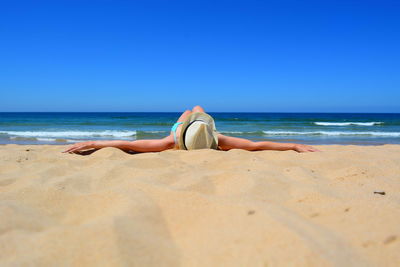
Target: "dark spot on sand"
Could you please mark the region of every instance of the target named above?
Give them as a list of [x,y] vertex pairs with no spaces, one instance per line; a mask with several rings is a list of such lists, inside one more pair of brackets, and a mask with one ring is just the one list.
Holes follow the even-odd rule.
[[344,212],[348,212],[350,209],[351,208],[346,208],[344,211]]
[[250,169],[247,169],[248,172],[250,172]]
[[385,191],[374,191],[374,195],[375,194],[385,195],[386,194]]
[[395,241],[397,238],[395,235],[392,235],[388,237],[384,240],[383,244],[384,243],[386,245],[391,243]]
[[313,173],[316,171],[312,170],[310,171]]
[[249,210],[247,214],[250,215],[251,215],[255,214],[255,210]]
[[31,150],[29,149],[24,150],[28,152]]
[[373,242],[372,241],[367,241],[363,243],[362,246],[365,247],[370,247],[368,246],[373,245]]
[[309,216],[311,217],[316,217],[320,215],[319,213],[314,213]]

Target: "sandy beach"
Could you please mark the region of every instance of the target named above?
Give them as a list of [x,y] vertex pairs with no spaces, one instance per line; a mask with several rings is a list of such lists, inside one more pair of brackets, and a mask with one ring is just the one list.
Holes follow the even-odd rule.
[[268,151],[254,152],[235,150],[226,152],[210,150],[186,151],[172,151],[131,155],[117,149],[107,148],[85,156],[60,153],[66,146],[34,145],[2,145],[0,151],[0,266],[270,266],[400,266],[400,145],[368,146],[316,146],[324,152],[306,153]]

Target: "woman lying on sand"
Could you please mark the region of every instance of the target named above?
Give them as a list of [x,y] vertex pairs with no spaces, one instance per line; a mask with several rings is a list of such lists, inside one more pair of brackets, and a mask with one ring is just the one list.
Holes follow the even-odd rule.
[[114,147],[125,151],[144,152],[158,152],[170,149],[179,149],[188,150],[209,148],[222,150],[241,149],[252,151],[261,150],[280,150],[278,151],[293,150],[299,152],[314,152],[319,150],[307,145],[288,143],[280,143],[264,141],[254,142],[246,139],[226,136],[217,133],[214,121],[212,117],[206,113],[202,107],[197,106],[190,110],[186,110],[179,118],[172,128],[170,135],[162,139],[148,140],[124,141],[90,141],[77,143],[63,152],[78,153],[90,149],[99,149],[107,147]]

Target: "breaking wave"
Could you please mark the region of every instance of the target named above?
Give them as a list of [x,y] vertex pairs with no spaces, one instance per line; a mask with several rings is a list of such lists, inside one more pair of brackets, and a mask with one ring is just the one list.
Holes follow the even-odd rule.
[[383,124],[383,122],[314,122],[315,125],[324,126],[349,126],[353,125],[360,126],[372,126],[376,125]]
[[282,136],[292,135],[325,136],[366,136],[387,137],[400,137],[400,132],[378,132],[374,131],[356,132],[346,131],[348,132],[342,131],[308,131],[304,132],[298,131],[264,131],[262,132],[266,135],[284,135]]
[[31,137],[64,137],[71,138],[78,137],[76,138],[89,137],[131,137],[136,135],[136,131],[124,131],[108,130],[103,131],[0,131],[0,134],[5,134],[10,136]]

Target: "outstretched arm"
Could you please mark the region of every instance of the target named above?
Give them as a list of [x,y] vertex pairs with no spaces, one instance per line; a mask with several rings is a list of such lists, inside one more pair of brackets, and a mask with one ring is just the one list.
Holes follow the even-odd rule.
[[315,152],[319,150],[310,146],[306,145],[290,143],[281,143],[265,141],[255,142],[251,141],[247,139],[226,136],[218,133],[218,143],[219,147],[223,150],[228,150],[237,148],[238,149],[242,149],[251,151],[262,150],[279,150],[277,151],[293,150],[299,152]]
[[147,140],[125,141],[121,141],[117,140],[113,141],[92,141],[77,143],[63,152],[66,153],[74,153],[83,151],[89,149],[99,149],[107,147],[113,147],[118,148],[125,151],[146,152],[158,152],[173,148],[174,144],[173,138],[170,135],[162,139]]

